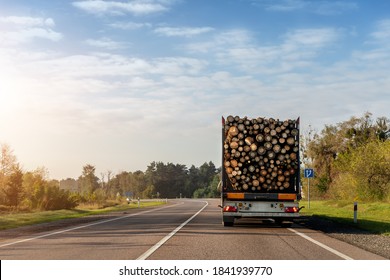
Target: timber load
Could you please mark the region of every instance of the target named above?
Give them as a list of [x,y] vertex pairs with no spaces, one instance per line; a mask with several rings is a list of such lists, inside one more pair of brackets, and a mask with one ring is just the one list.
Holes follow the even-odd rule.
[[299,118],[296,120],[286,120],[282,121],[277,119],[260,117],[251,119],[247,117],[229,116],[223,122],[223,169],[230,183],[228,187],[232,191],[264,193],[296,192],[299,181]]

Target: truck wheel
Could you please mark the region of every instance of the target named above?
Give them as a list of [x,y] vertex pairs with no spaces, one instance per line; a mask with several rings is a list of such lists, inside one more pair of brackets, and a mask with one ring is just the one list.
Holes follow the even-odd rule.
[[226,227],[233,227],[234,223],[235,222],[223,222],[223,225]]

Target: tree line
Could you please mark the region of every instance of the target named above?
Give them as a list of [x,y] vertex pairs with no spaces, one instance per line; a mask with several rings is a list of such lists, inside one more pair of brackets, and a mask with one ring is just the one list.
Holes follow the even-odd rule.
[[325,198],[351,200],[372,201],[390,201],[390,122],[388,118],[384,117],[373,118],[371,113],[367,112],[362,117],[351,117],[349,120],[341,122],[335,125],[326,125],[324,129],[320,132],[316,132],[311,130],[304,134],[301,140],[303,150],[302,159],[305,166],[314,168],[316,176],[312,181],[311,185],[317,198]]
[[124,197],[132,199],[145,198],[186,198],[215,197],[220,196],[217,187],[219,182],[220,170],[215,167],[214,163],[210,161],[203,164],[198,168],[193,165],[188,169],[186,165],[180,164],[157,162],[150,163],[145,171],[137,171],[133,172],[123,171],[115,175],[110,171],[99,174],[100,178],[96,173],[95,166],[88,164],[83,167],[82,174],[77,180],[70,178],[59,182],[61,188],[78,193],[79,197],[82,202],[100,202],[109,199],[115,199],[118,197]]
[[80,204],[97,204],[103,206],[112,201],[120,202],[126,199],[151,198],[218,197],[219,193],[217,189],[220,171],[215,166],[213,162],[206,162],[198,168],[193,165],[189,168],[182,164],[155,162],[150,163],[145,172],[139,170],[134,172],[123,171],[114,175],[112,171],[96,174],[96,166],[89,164],[83,165],[81,174],[77,179],[69,178],[62,180],[49,180],[46,168],[39,168],[34,171],[23,172],[10,147],[2,143],[0,158],[0,211],[21,210],[47,210],[70,209],[74,208]]

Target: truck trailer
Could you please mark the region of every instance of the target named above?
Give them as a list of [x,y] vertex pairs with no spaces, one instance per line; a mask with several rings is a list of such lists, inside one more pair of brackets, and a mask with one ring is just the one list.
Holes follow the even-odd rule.
[[299,147],[299,118],[284,120],[262,117],[252,118],[229,115],[226,119],[222,116],[222,178],[221,195],[222,221],[224,226],[233,226],[236,219],[245,218],[252,218],[272,220],[278,225],[287,227],[291,225],[293,220],[299,217],[299,201],[301,197]]

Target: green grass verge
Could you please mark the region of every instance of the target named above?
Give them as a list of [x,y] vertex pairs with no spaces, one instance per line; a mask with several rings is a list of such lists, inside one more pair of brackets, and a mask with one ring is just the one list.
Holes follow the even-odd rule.
[[342,223],[372,232],[390,236],[390,203],[374,202],[368,203],[358,202],[358,221],[356,225],[354,222],[354,206],[353,202],[341,201],[310,201],[310,208],[308,208],[308,201],[302,200],[299,205],[306,207],[299,212],[303,215],[320,217]]
[[[0,214],[0,230],[15,228],[23,226],[49,222],[66,219],[83,217],[86,216],[102,214],[111,212],[122,211],[138,208],[138,203],[132,203],[130,204],[123,204],[115,206],[108,207],[101,209],[79,209],[67,210],[45,211],[29,213],[22,213]],[[157,206],[167,203],[164,201],[140,201],[140,208]]]

